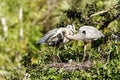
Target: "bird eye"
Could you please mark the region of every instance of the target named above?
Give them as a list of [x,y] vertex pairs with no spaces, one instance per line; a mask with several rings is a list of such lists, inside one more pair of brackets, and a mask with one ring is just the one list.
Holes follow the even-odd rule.
[[58,33],[57,38],[61,39],[63,37],[61,36],[63,35],[59,34]]
[[57,37],[60,37],[62,35],[58,34]]
[[86,34],[86,31],[84,30],[81,32],[84,34]]

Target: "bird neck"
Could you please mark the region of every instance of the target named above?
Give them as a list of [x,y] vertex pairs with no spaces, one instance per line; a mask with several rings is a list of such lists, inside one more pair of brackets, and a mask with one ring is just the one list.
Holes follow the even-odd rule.
[[82,39],[78,33],[74,35],[73,36],[68,33],[70,32],[65,29],[63,29],[63,32],[66,38],[77,40],[81,40]]

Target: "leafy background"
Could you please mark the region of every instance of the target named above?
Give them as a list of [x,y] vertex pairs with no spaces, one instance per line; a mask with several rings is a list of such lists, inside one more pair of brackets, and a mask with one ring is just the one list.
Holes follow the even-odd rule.
[[[22,80],[20,79],[29,80],[78,80],[82,79],[91,80],[96,79],[94,80],[113,79],[120,79],[120,43],[119,39],[120,23],[120,7],[116,8],[115,6],[119,6],[120,4],[120,0],[65,0],[0,0],[0,17],[1,21],[0,26],[0,79],[5,80],[5,79],[12,80]],[[37,40],[41,37],[48,31],[57,27],[62,27],[67,25],[68,24],[75,24],[77,31],[80,26],[85,25],[89,25],[94,26],[98,29],[102,31],[107,37],[100,42],[99,40],[95,42],[91,45],[94,47],[89,47],[89,44],[87,47],[87,52],[89,55],[89,60],[90,60],[95,64],[91,68],[87,70],[75,71],[65,71],[62,69],[58,70],[45,67],[47,63],[52,62],[53,62],[53,54],[57,54],[58,50],[59,49],[54,49],[53,47],[49,47],[45,45],[38,46],[35,44]],[[62,62],[66,63],[67,61],[71,59],[76,62],[81,62],[83,55],[84,49],[84,45],[82,41],[74,41],[74,40],[69,43],[68,42],[60,52],[60,57],[62,61]],[[104,10],[108,10],[107,12],[91,17],[91,15],[101,11],[106,11]],[[19,19],[21,8],[23,17]],[[6,25],[6,26],[3,24],[2,19],[5,19]],[[28,76],[28,78],[25,77]]]

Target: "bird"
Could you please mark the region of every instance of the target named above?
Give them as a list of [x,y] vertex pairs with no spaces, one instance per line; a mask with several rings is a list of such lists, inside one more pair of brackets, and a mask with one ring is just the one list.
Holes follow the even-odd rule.
[[[75,26],[71,25],[67,25],[67,26],[63,28],[59,28],[53,29],[49,31],[44,35],[46,36],[44,36],[37,41],[36,43],[37,45],[46,44],[49,46],[58,47],[62,46],[66,43],[70,41],[70,39],[65,37],[63,33],[61,32],[63,31],[59,32],[60,33],[56,35],[57,31],[61,30],[64,29],[62,30],[66,29],[69,35],[74,35],[75,31]],[[54,36],[54,37],[53,38],[53,36]]]
[[[75,26],[73,25],[67,25],[66,27],[60,28],[56,28],[49,31],[44,35],[46,36],[41,37],[36,43],[37,45],[46,44],[49,46],[51,46],[58,49],[60,48],[66,43],[70,41],[70,39],[66,37],[65,36],[62,31],[56,35],[57,31],[64,29],[66,29],[68,34],[72,36],[74,35],[75,31]],[[59,58],[60,59],[59,55],[59,51],[57,55]],[[53,38],[53,36],[54,36],[54,37]]]
[[[103,33],[98,30],[98,29],[93,26],[84,26],[80,27],[77,33],[73,35],[69,35],[68,31],[66,30],[68,29],[63,28],[59,29],[55,35],[51,37],[54,37],[58,34],[62,32],[63,34],[64,32],[64,36],[69,39],[78,40],[83,40],[85,44],[86,43],[93,41],[94,41],[102,37],[105,37]],[[84,46],[84,53],[82,61],[86,60],[85,59],[86,53],[86,46]]]
[[88,42],[93,40],[97,40],[99,38],[104,37],[103,33],[101,32],[96,28],[92,26],[83,26],[79,28],[78,33],[73,35],[74,36],[70,35],[69,35],[68,31],[64,28],[59,29],[55,35],[51,37],[53,37],[57,35],[62,32],[64,33],[65,37],[67,37],[69,39],[80,40],[84,40],[82,41]]

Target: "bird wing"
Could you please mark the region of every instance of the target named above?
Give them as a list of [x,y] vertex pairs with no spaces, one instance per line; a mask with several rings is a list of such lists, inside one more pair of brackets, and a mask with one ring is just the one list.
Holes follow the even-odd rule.
[[60,34],[62,35],[62,28],[60,28],[56,30],[55,34],[52,35],[49,40],[50,41],[55,38],[56,38],[57,35]]
[[37,44],[46,43],[47,43],[47,42],[51,36],[55,35],[53,34],[57,34],[56,33],[58,29],[58,28],[51,30],[45,34],[46,35],[41,38],[40,39],[37,43]]
[[[52,36],[50,37],[49,41],[56,39],[56,37],[58,37],[57,39],[63,39],[61,40],[63,44],[69,42],[71,40],[69,39],[66,37],[65,38],[64,31],[65,29],[69,34],[70,35],[74,35],[74,32],[72,31],[68,28],[59,28],[56,33]],[[59,34],[61,36],[59,37],[58,36]]]

